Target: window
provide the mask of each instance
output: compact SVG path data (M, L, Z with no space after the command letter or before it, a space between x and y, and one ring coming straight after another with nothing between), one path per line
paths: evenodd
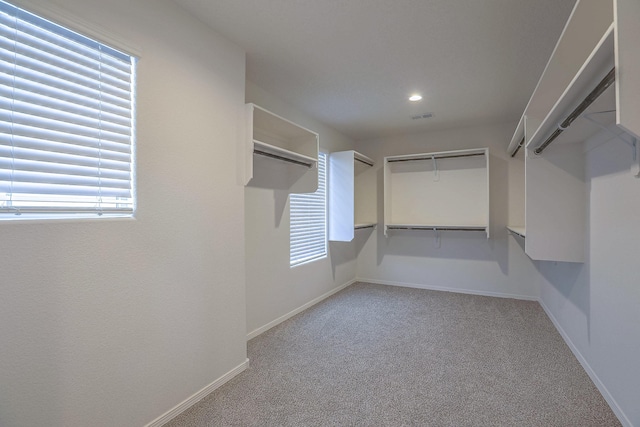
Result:
M325 257L327 253L326 220L326 164L327 154L319 152L318 165L318 188L315 193L305 194L291 194L290 199L290 265L295 266Z
M70 215L85 214L132 214L134 207L133 184L133 136L135 58L36 16L0 0L0 219L22 214Z

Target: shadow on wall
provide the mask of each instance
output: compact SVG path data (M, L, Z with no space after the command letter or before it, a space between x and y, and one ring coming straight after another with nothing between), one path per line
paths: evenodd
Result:
M287 205L289 194L293 193L297 186L306 184L306 180L315 177L310 177L306 173L308 169L282 161L257 155L254 155L254 162L253 177L246 186L251 187L273 190L274 204L275 210L274 214L275 222L274 226L279 229Z
M591 184L590 180L585 179L587 202L585 207L586 211L585 224L585 263L578 263L547 261L539 261L535 262L536 268L546 282L542 284L541 295L546 305L550 302L545 299L544 286L551 286L564 298L560 300L562 305L568 303L575 307L584 315L588 341L591 342L591 314L590 251L590 226L591 220L590 213L590 209L586 208L590 205ZM548 307L554 312L554 316L558 316L562 306Z
M369 239L372 234L381 226L379 224L374 228L366 228L355 230L353 243L355 244L355 256L357 257Z
M346 264L350 262L355 262L356 256L355 245L354 243L355 239L351 242L328 242L328 255L330 259L332 271L332 277L335 282L336 276L336 266ZM342 262L338 262L339 259Z
M289 216L287 211L290 194L304 191L311 187L310 182L316 179L316 175L308 173L309 169L305 167L258 155L254 155L254 162L253 177L246 186L272 191L274 202L274 227L278 229L285 227L287 234L290 226L287 222ZM327 248L328 252L327 256L331 264L333 280L335 280L337 266L354 261L356 257L355 246L353 242L328 242ZM245 215L260 215L256 212L246 212Z
M585 316L587 333L589 341L591 336L590 319L590 309L591 305L590 296L590 286L588 260L585 264L547 261L539 261L537 264L537 271L543 276L547 286L551 286L563 296L562 300L554 299L555 302L560 301L560 304L549 308L553 311L554 316L558 316L564 305L570 304L578 309ZM544 286L542 292L542 297L545 304L549 305L549 301L545 297Z

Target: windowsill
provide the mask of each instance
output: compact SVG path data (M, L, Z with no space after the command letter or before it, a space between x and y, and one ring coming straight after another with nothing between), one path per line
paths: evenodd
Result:
M31 224L50 223L84 222L93 220L96 221L117 221L136 220L135 216L131 214L111 214L99 216L95 214L81 214L69 216L38 214L23 214L19 215L11 214L0 215L0 223L27 223Z

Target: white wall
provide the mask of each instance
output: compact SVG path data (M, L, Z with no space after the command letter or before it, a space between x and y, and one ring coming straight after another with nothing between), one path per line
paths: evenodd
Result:
M523 215L518 200L509 199L522 186L522 180L516 182L513 189L510 177L524 174L524 164L521 158L512 159L505 152L505 142L510 140L515 124L497 126L479 127L384 138L357 143L357 150L374 159L377 165L359 176L360 184L365 180L369 186L376 187L362 190L376 197L362 197L377 212L377 220L380 225L373 233L359 235L355 242L358 255L357 276L358 280L432 288L439 288L456 291L527 298L538 298L538 288L535 283L536 271L533 262L525 256L519 241L508 235L504 225ZM490 147L490 183L491 239L487 241L485 233L469 232L440 232L441 239L439 248L432 231L391 231L388 238L383 235L383 160L385 156L482 147Z
M640 281L638 273L640 230L640 180L632 176L633 150L620 141L612 141L602 146L587 145L586 163L589 200L587 230L587 261L583 264L541 262L539 279L542 303L591 370L592 375L625 425L640 425Z
M244 266L244 188L236 180L235 153L244 98L244 52L186 14L170 0L36 0L36 7L56 7L92 26L98 26L141 51L137 79L137 212L135 220L91 220L60 222L0 222L0 290L0 426L140 426L146 424L245 361L246 349Z
M286 188L287 178L287 168L280 162L270 159L256 159L254 178L245 189L246 267L247 333L262 331L266 326L315 299L355 279L356 259L353 242L328 242L329 254L327 258L291 268L289 264L289 200ZM353 143L349 138L314 120L248 81L246 91L246 101L254 103L319 134L320 149L326 152L353 149Z

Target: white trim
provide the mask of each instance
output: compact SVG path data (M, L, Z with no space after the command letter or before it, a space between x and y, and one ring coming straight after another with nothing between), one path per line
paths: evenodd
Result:
M142 49L131 45L109 31L92 22L80 18L68 10L61 7L48 4L35 3L30 0L5 0L16 6L71 30L88 37L96 40L124 53L128 54L137 58L141 57Z
M191 396L154 420L144 426L147 427L159 427L165 424L201 400L209 394L239 374L247 368L249 364L249 359L246 359L245 361L213 382Z
M316 298L286 314L247 334L247 341L261 334L283 322L307 309L351 285L357 281L355 278Z
M614 398L589 364L585 358L574 344L567 333L563 329L558 321L546 305L542 299L539 299L539 303L572 352L588 375L623 426L628 427L633 427L632 423L626 416Z
M537 296L522 295L497 292L472 290L468 289L452 288L448 287L432 286L424 284L409 283L393 281L389 281L363 278L356 278L357 282L377 284L384 285L413 288L429 290L449 292L464 294L513 299L533 301L539 301Z

